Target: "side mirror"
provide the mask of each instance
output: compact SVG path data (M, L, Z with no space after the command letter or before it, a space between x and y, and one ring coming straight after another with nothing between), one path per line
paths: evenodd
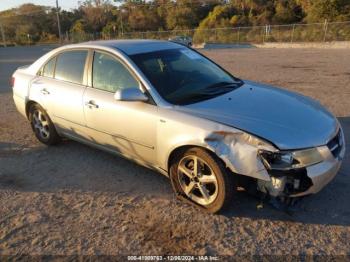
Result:
M124 89L120 89L117 91L116 92L114 96L115 100L120 101L141 101L145 102L148 101L148 97L138 88L128 88Z

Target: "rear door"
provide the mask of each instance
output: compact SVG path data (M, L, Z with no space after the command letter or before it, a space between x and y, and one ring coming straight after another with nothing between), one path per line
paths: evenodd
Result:
M35 101L39 103L46 111L50 115L52 115L52 106L50 92L52 92L53 85L55 81L53 80L56 61L56 56L48 61L40 70L35 78L32 80L30 92L30 99Z
M58 124L68 132L73 132L77 128L85 126L85 121L83 109L83 103L82 101L84 92L86 87L87 78L86 69L85 71L88 50L82 50L69 50L58 54L55 67L54 78L50 84L50 101L52 109L52 114Z

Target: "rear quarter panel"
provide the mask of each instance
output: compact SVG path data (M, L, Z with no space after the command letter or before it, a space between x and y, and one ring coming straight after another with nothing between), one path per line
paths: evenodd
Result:
M27 73L26 69L18 69L14 72L13 76L15 79L15 83L13 89L13 96L14 102L18 111L24 116L27 117L25 108L27 101L28 103L29 94L30 84L33 78L32 74Z

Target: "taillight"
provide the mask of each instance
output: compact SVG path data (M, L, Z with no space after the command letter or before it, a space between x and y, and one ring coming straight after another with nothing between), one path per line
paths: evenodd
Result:
M13 88L15 84L15 78L13 77L11 77L10 82L10 86Z

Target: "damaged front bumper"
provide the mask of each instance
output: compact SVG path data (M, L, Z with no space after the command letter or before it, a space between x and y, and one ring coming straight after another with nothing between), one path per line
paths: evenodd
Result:
M335 177L340 168L343 156L345 152L345 148L343 148L338 157L335 157L327 147L323 147L319 149L324 153L325 160L317 164L299 169L291 170L288 172L276 172L268 171L271 175L269 181L262 180L258 180L257 185L259 191L263 192L275 197L278 196L282 196L297 197L317 193Z
M342 160L345 154L345 145L344 136L340 127L337 134L327 145L311 149L318 152L318 161L313 157L306 157L299 153L310 150L295 151L295 155L300 161L295 165L291 165L291 168L276 168L265 163L264 158L260 155L260 150L279 153L277 149L271 145L246 133L216 133L207 138L206 140L211 149L224 161L229 169L234 173L255 178L257 182L257 190L274 197L279 197L283 196L290 197L297 197L317 193L334 178L340 168Z
M300 192L296 192L290 195L292 197L305 196L303 195L313 194L318 192L333 179L339 170L342 162L342 160L345 154L345 148L343 146L342 151L338 157L334 157L331 152L328 148L324 150L325 154L326 160L320 163L306 168L307 176L312 180L312 184L306 191Z

